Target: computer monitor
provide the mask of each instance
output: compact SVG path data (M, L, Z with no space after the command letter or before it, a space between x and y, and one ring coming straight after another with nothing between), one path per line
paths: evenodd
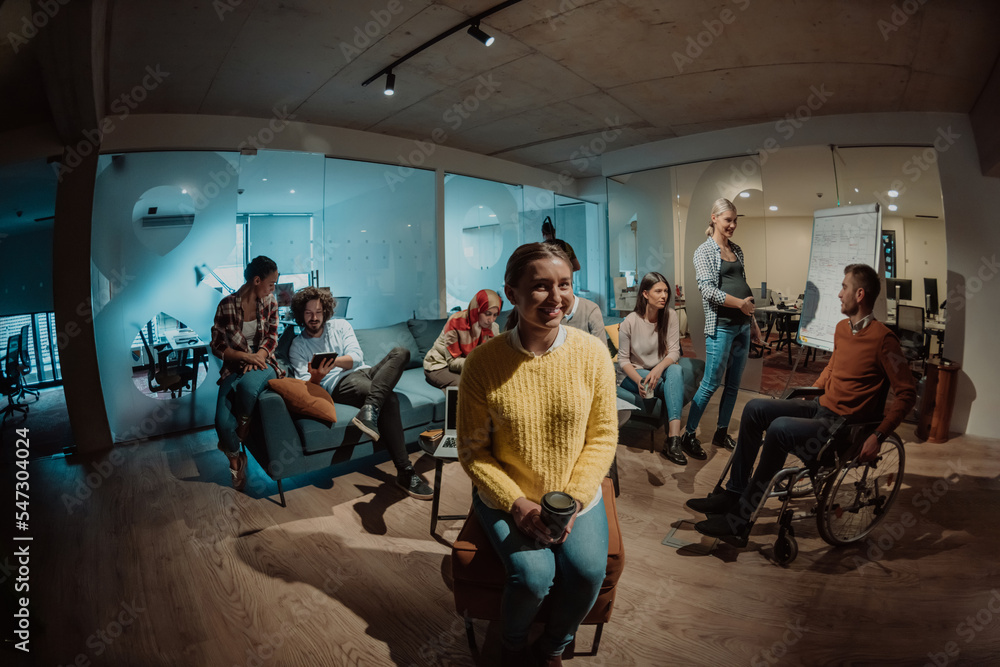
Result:
M275 296L279 307L285 308L290 307L295 290L293 283L279 283L275 285Z
M886 278L886 298L896 300L912 300L912 282L910 279ZM898 286L899 288L898 297L896 287Z
M937 282L936 278L932 278L924 277L925 308L927 315L937 315L939 306L937 286Z

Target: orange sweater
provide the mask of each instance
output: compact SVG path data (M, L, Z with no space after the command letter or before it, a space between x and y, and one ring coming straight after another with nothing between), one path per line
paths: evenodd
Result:
M914 380L907 361L902 353L898 338L882 322L874 321L856 334L852 334L848 318L837 323L834 341L834 351L828 364L814 386L825 389L819 404L842 416L848 416L872 410L884 378L888 377L894 396L892 402L886 406L885 415L877 430L887 434L895 429L915 404L916 392Z

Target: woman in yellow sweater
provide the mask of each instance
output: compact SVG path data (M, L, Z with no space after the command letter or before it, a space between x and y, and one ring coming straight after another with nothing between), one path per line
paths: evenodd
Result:
M596 337L562 325L564 305L572 292L571 266L565 252L549 244L532 243L516 249L506 266L504 292L514 309L507 322L507 330L472 351L464 366L458 404L458 458L474 483L473 506L507 572L503 603L503 664L522 664L529 659L528 631L544 598L551 597L551 612L544 632L531 649L544 665L561 665L560 656L595 601L606 571L608 530L600 485L613 460L617 441L615 373L606 349ZM551 491L560 491L574 498L576 512L559 534L550 531L540 518L542 496Z

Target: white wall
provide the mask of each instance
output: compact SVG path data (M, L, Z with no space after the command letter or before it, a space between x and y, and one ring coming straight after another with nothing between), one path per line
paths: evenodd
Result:
M947 295L949 302L945 357L962 364L951 429L994 438L1000 431L1000 410L996 410L996 397L1000 392L1000 375L996 371L994 338L1000 323L1000 266L996 260L996 248L1000 247L1000 226L995 223L995 203L1000 197L1000 180L983 176L968 116L964 114L926 113L889 113L812 117L789 138L778 131L773 122L687 136L615 151L603 155L603 171L606 176L760 151L765 142L777 147L828 145L934 145L941 182L946 223L948 284ZM912 170L903 173L901 164L900 181L920 179L921 173Z
M936 278L938 286L938 305L945 299L946 293L945 288L947 281L946 225L943 220L908 218L904 221L906 241L906 261L899 264L903 269L902 277L912 280L913 298L912 305L925 306L923 278Z

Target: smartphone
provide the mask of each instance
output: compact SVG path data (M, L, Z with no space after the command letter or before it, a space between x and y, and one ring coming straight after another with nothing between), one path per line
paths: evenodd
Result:
M336 360L338 355L332 351L328 353L321 353L315 354L310 362L310 366L313 368L318 369L322 363L328 360Z

